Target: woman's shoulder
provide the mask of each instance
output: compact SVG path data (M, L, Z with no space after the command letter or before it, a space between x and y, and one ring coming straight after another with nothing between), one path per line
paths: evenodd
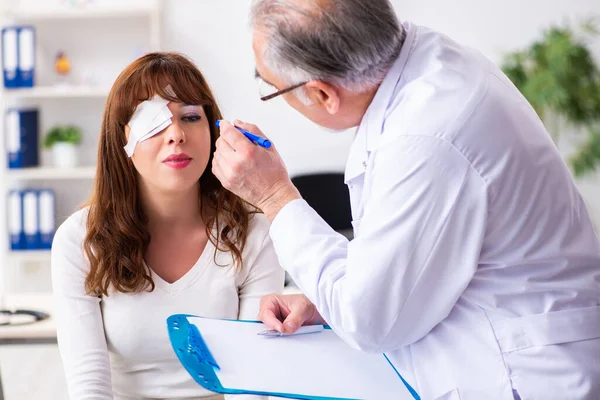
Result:
M269 232L270 224L267 218L261 213L254 213L250 214L248 226L246 234L246 240L243 251L243 259L252 259L258 255L264 247L266 242L269 240Z
M51 252L51 263L52 277L54 290L60 290L64 289L65 285L69 285L75 282L79 285L79 281L73 281L74 276L84 277L89 271L89 263L84 251L84 243L86 232L86 225L88 212L87 208L76 211L70 216L60 225L55 234L52 245Z
M86 234L87 226L87 218L89 211L89 207L85 207L73 213L60 225L55 234L53 246L65 241L83 243Z
M250 214L249 227L249 232L253 232L257 233L268 234L270 227L270 223L264 214L259 212Z
M261 245L269 234L270 223L266 217L263 213L254 213L250 215L248 230L248 241L258 241Z

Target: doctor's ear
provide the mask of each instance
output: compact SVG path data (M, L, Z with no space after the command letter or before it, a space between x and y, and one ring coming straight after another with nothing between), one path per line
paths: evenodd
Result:
M339 111L340 101L340 97L339 90L335 87L327 83L320 81L309 81L305 86L308 96L313 103L324 107L330 115L334 115Z

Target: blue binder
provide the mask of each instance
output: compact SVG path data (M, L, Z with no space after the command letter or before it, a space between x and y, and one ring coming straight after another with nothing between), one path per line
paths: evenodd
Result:
M39 249L46 250L52 249L51 247L56 227L55 214L55 195L53 190L49 189L42 189L37 192L38 197L39 233Z
M6 111L5 119L6 133L7 137L6 144L7 148L8 168L22 168L39 166L39 113L37 109L10 109Z
M7 27L2 29L2 63L4 87L7 88L14 88L19 86L18 55L18 31L16 27Z
M8 226L10 245L10 249L14 251L25 249L25 242L23 226L23 197L21 192L15 190L8 193Z
M8 88L33 87L35 82L35 66L36 62L35 49L35 28L32 26L9 26L2 29L2 59L4 87Z
M40 245L39 216L38 194L36 190L28 189L23 192L23 226L25 241L24 249L29 250L35 250L39 249Z
M34 87L35 65L36 61L35 52L35 30L33 26L21 26L18 30L19 58L18 70L19 74L19 87Z
M344 343L329 328L320 333L276 338L265 338L256 334L265 328L263 324L251 321L218 320L180 314L170 316L167 320L167 327L172 346L181 363L196 382L209 391L224 394L244 394L270 396L293 399L343 400L356 399L393 398L397 400L419 400L419 396L399 374L384 354L368 354L352 349Z

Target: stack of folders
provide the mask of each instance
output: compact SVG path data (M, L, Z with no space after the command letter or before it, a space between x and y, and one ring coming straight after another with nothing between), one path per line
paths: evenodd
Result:
M34 83L36 58L35 55L35 30L33 26L8 26L2 29L2 60L4 83L4 88L12 88L33 87Z
M8 165L8 169L14 169L31 167L35 167L39 165L39 113L37 108L9 108L5 115L6 141Z
M24 250L46 250L50 249L56 228L55 209L55 196L53 191L49 189L28 189L18 191L16 190L10 191L8 195L8 214L10 246L11 250L15 251Z

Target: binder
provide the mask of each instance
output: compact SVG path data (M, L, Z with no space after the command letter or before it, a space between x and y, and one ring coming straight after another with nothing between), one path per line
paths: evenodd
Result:
M35 66L36 62L35 51L35 28L32 26L10 26L2 29L2 50L4 88L33 87L35 82Z
M39 113L37 109L10 109L6 111L5 119L6 143L8 163L8 169L34 167L39 164Z
M18 77L19 79L18 68L18 31L16 27L7 27L2 29L2 63L4 87L7 88L14 88L19 86Z
M56 227L55 224L55 195L53 191L49 189L43 189L38 192L39 225L39 249L50 249L51 247Z
M345 343L329 328L317 333L269 338L257 334L266 329L265 325L252 321L236 321L205 318L189 315L177 314L167 318L167 328L173 349L183 366L197 383L206 389L220 394L246 394L298 399L372 399L393 398L397 400L410 400L419 399L418 395L400 375L384 354L368 354L352 348Z
M10 244L10 249L15 251L24 249L25 245L23 225L23 200L21 192L15 190L8 193L8 228Z
M28 189L23 192L23 226L25 242L24 249L31 250L35 250L39 248L40 239L39 238L40 234L39 227L39 218L38 195L36 191Z
M19 59L18 68L18 79L19 87L34 87L35 63L35 30L33 26L21 26L18 30L18 61Z

